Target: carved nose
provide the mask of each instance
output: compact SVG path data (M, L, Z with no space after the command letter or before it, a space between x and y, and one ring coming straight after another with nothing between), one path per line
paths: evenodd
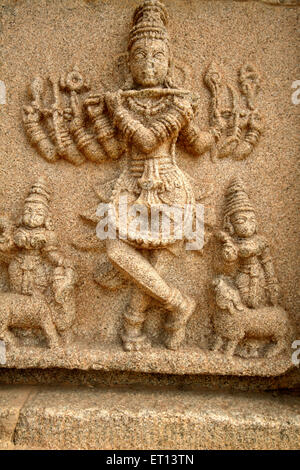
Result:
M145 70L148 71L152 71L153 69L154 64L152 59L148 59L145 65Z

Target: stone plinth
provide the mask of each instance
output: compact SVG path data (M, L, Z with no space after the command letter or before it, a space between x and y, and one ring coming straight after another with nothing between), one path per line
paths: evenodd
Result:
M18 387L6 387L1 389L0 410L0 446L7 447L13 445L17 448L38 449L118 449L122 450L173 449L300 449L300 398L291 394L274 392L257 394L208 391L201 391L134 387L126 389L115 387L110 388L62 387L32 387L25 390ZM13 417L8 421L7 416Z

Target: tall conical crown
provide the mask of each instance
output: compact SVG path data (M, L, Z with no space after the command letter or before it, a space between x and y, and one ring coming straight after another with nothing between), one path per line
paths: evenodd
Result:
M243 184L239 178L234 178L230 183L226 192L225 199L225 216L230 216L235 213L241 211L253 211L254 213L254 208L250 201L249 197L244 188Z
M153 38L168 41L168 33L166 27L168 20L168 15L165 6L158 0L145 0L141 6L136 9L133 18L133 26L130 32L128 50L136 40L143 38Z
M47 184L46 180L42 177L40 177L32 186L26 199L25 198L25 203L27 202L43 204L47 210L49 208L50 196L50 192L47 186Z

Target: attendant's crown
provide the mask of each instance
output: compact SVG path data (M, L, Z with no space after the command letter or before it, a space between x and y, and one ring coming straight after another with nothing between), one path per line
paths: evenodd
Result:
M254 213L254 208L250 201L249 197L246 192L244 188L243 183L238 178L234 178L231 182L226 192L225 199L226 199L225 208L225 217L228 216L230 217L233 214L240 211L253 211Z
M46 180L42 177L41 176L32 186L26 199L25 198L25 203L27 202L43 204L47 210L49 208L50 196L50 192L47 186Z

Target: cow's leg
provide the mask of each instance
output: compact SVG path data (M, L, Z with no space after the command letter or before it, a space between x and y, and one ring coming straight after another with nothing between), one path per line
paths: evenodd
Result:
M66 347L71 345L72 343L73 337L73 333L71 328L69 328L63 331L60 331L60 334L63 346Z
M48 342L48 346L51 348L55 348L59 347L59 337L49 312L45 313L46 312L41 312L41 315L43 315L43 318L41 322L41 326L43 329Z
M15 347L18 346L18 340L14 334L7 328L1 333L1 337L5 343L6 344L11 347Z
M0 316L1 320L0 327L0 339L4 341L7 345L16 346L18 342L16 337L15 336L9 329L10 322L11 316L11 310L10 299L3 295L3 299L1 296L1 307Z
M215 351L219 351L223 344L223 340L221 336L217 336L217 337L214 343L212 350Z
M266 357L273 357L279 354L285 347L286 346L285 337L282 336L278 337L279 336L273 338L276 340L276 343L272 345L271 345L266 354Z
M239 340L229 340L227 344L225 349L225 353L227 357L232 357L234 354L237 346L239 342Z

